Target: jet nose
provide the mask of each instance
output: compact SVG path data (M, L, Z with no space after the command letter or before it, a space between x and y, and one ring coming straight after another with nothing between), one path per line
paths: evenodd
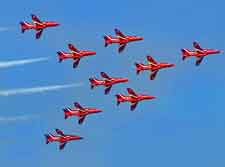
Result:
M95 51L91 51L90 50L89 55L96 55L96 52Z
M144 38L142 37L136 37L136 40L144 40Z
M57 22L54 22L53 25L55 26L59 26L61 24Z
M175 67L177 65L173 64L169 64L169 67Z
M96 113L103 112L103 110L98 109L97 108Z
M121 78L120 81L123 82L128 82L128 79L126 78Z
M155 96L146 96L146 99L155 99L157 97Z

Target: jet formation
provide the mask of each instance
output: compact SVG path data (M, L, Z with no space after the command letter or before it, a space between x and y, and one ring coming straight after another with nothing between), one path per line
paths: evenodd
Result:
M118 52L121 53L126 48L127 44L132 42L139 41L143 40L145 38L138 36L126 35L119 30L120 29L115 28L115 37L108 35L104 35L104 46L106 47L112 44L119 44ZM105 95L109 94L111 89L113 85L121 83L126 83L130 80L125 77L112 77L104 72L99 72L102 79L98 79L95 77L90 77L89 80L91 89L94 89L96 87L101 86L105 87L104 93ZM147 70L151 72L150 76L150 80L154 80L158 74L159 70L172 67L175 67L175 64L164 62L157 62L153 57L148 55L146 57L148 64L139 63L135 62L136 70L136 74L140 74L140 72ZM140 101L148 100L152 100L156 98L156 96L145 94L137 93L131 88L127 88L128 95L120 94L116 94L116 103L118 107L121 103L130 102L130 110L134 111ZM79 102L75 102L72 109L68 107L63 109L64 113L64 118L67 119L71 117L78 117L78 124L83 124L86 117L89 115L96 114L104 111L96 108L90 108L81 106ZM79 64L81 58L89 56L96 55L96 51L84 50L78 50L73 44L69 43L68 46L70 52L58 51L58 61L61 62L67 59L73 59L73 68L76 68ZM196 66L200 65L204 57L213 54L218 54L223 51L216 49L212 49L202 48L198 42L194 41L193 44L194 50L190 50L186 48L181 49L182 55L183 60L190 57L196 57ZM42 33L45 28L58 26L61 25L57 22L51 21L42 21L35 15L33 14L31 15L33 23L29 23L24 21L20 23L22 34L27 30L32 29L36 31L36 39L40 38ZM57 135L50 134L45 134L46 144L48 144L51 142L59 142L59 149L63 150L67 143L71 141L84 139L82 137L75 135L66 135L63 131L59 129L55 129Z

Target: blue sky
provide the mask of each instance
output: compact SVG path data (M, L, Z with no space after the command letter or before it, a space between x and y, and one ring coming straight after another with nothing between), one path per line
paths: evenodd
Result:
M0 104L1 108L0 119L1 132L0 137L0 156L1 164L5 166L31 166L35 167L46 166L65 166L69 165L105 167L124 166L149 166L162 167L166 166L181 167L197 166L212 167L223 167L225 163L224 157L225 143L225 108L224 103L225 93L224 54L210 56L205 59L199 67L195 67L193 58L181 61L180 48L185 47L191 48L193 39L199 41L203 46L225 50L225 43L224 2L220 0L211 1L207 0L189 1L172 0L167 2L158 0L150 1L146 0L133 2L116 0L112 1L76 1L68 0L57 2L50 0L41 2L24 0L16 2L8 0L2 3L0 7L1 20L0 24L1 56L0 61L18 60L30 58L50 57L48 61L0 69L1 82L0 90L35 87L40 86L83 83L83 86L36 94L8 96L0 96ZM151 54L156 60L176 63L176 68L160 71L155 81L148 80L149 73L145 72L137 77L135 73L134 62L144 62L146 54ZM146 40L130 44L120 56L117 52L117 46L103 47L103 34L112 34L115 27L121 29L124 33L143 36ZM18 23L23 20L30 21L31 12L37 15L43 20L51 20L61 22L61 27L47 29L40 40L34 40L34 32L30 31L21 34ZM157 96L157 100L140 103L135 112L130 112L128 103L117 107L114 95L119 92L124 93L127 87L131 87L138 91ZM72 61L66 61L59 65L56 54L57 50L67 50L67 45L70 41L80 49L88 49L97 51L97 55L89 58L83 59L77 69L72 69ZM130 83L113 86L110 96L104 96L102 87L90 91L88 78L92 76L98 76L102 70L113 76L129 77ZM79 101L82 105L103 109L104 113L88 117L84 125L79 126L75 117L65 121L63 116L62 107L72 107L73 101ZM63 151L58 151L58 145L54 143L46 145L43 133L53 132L55 128L59 128L70 134L77 134L85 138L81 141L69 143Z

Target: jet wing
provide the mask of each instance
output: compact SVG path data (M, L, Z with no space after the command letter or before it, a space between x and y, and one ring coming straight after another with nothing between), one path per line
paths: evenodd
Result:
M204 57L202 56L203 57L198 57L196 62L196 66L199 66L201 63Z
M133 89L129 88L127 88L128 93L131 95L136 97L137 96L138 96L134 91Z
M105 95L109 94L110 90L111 90L112 86L110 86L106 88L104 92L105 92Z
M35 15L33 14L31 14L32 20L34 23L38 25L39 23L39 25L43 25L42 21Z
M86 116L83 116L79 118L78 123L79 124L81 125L84 121Z
M55 129L56 133L62 136L66 136L65 135L60 129Z
M73 66L73 68L75 68L79 65L80 59L79 57L78 59L74 59L77 61L74 61Z
M79 51L73 44L68 44L68 48L73 52L71 53L77 53L78 55Z
M120 44L118 50L119 54L120 53L125 49L126 45L126 43L122 44Z
M134 103L132 103L131 107L130 105L130 110L133 111L134 111L138 104L138 102Z
M104 72L101 72L100 74L103 78L107 79L111 79L111 77L109 77L109 75Z
M84 108L79 104L81 103L75 102L74 105L76 108L83 110Z
M196 49L201 50L203 50L198 42L194 41L193 43L193 47Z
M149 64L155 66L158 64L153 58L153 57L148 55L147 57L146 57Z
M150 75L150 79L153 80L154 80L158 72L158 70L155 71Z
M39 39L41 37L43 30L44 29L39 29L41 30L37 30L36 35L36 39Z
M65 142L61 144L60 143L59 148L61 150L63 150L67 143L68 142Z
M117 37L126 38L126 34L125 36L119 29L115 28L114 31L115 29L115 33Z

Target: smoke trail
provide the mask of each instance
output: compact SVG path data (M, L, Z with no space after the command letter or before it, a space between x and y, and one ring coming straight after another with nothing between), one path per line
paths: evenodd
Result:
M6 117L0 117L0 122L9 123L10 122L25 121L35 118L37 116L33 116L23 115L24 116L20 116Z
M25 88L14 89L8 90L4 90L0 91L0 96L9 96L23 94L25 95L28 94L40 93L50 91L54 91L62 89L74 87L78 87L83 85L83 83L79 83L77 84L71 84L61 85L45 86L41 87Z
M0 32L7 31L10 29L7 27L0 27Z
M46 57L48 58L44 57L41 57L41 58L25 59L21 60L5 61L0 61L0 68L4 68L11 67L19 65L23 65L28 64L39 62L46 61L50 58Z

